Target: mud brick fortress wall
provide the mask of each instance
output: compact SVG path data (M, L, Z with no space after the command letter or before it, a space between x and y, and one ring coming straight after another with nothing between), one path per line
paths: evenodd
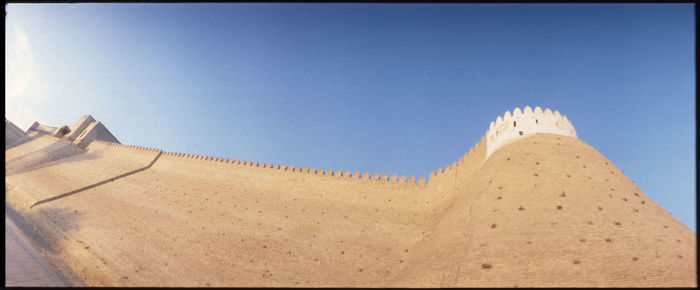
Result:
M159 149L121 144L92 116L83 116L60 137L50 134L58 130L30 130L6 151L6 203L21 214L90 286L279 287L572 287L602 287L697 286L696 234L661 208L609 161L591 146L578 139L571 121L554 110L526 107L499 115L478 142L452 163L423 177L322 168L163 151ZM6 121L7 134L22 135Z

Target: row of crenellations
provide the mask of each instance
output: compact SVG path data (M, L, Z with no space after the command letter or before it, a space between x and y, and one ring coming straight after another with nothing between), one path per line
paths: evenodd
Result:
M566 116L562 114L556 110L553 112L548 108L543 110L537 105L533 111L529 106L525 106L522 111L517 107L514 109L512 115L510 111L506 111L503 116L498 116L496 121L490 123L489 130L491 130L497 127L504 122L509 122L514 116L527 115L541 116L544 118L548 118L552 119L561 120L570 125L571 123Z
M320 169L281 164L277 164L225 158L183 153L164 152L164 156L170 156L197 160L227 163L234 165L254 167L264 169L271 169L292 172L314 174L314 175L361 180L370 180L410 184L426 184L425 176L417 179L413 176L407 177L403 175L399 177L395 174L391 175L377 173L371 174L368 171L362 174L358 171L352 173L348 169L347 171L327 169L320 168Z
M474 152L479 148L486 145L486 134L484 134L479 142L470 148L468 152L467 152L455 162L442 168L437 169L436 171L432 171L430 175L430 182L433 182L437 177L438 179L446 173L450 173L458 167L466 163L482 162L484 158L481 155L480 157Z
M105 145L114 147L118 148L134 150L138 151L151 152L156 152L163 151L160 149L153 148L138 146L132 145L128 145L117 143L100 140L94 140L93 143Z
M361 180L370 180L392 182L402 184L426 184L425 176L417 179L413 176L407 177L403 175L399 177L395 174L391 175L375 173L373 175L366 171L363 175L358 171L352 173L349 171L333 170L320 168L320 169L296 166L292 166L261 162L257 162L209 156L194 154L167 152L163 152L164 156L178 157L196 160L215 162L228 163L234 165L255 167L265 169L272 169L290 172L305 173L323 176ZM142 151L151 151L156 152L162 150L131 145L126 145L99 140L95 140L96 143L120 148L137 150Z

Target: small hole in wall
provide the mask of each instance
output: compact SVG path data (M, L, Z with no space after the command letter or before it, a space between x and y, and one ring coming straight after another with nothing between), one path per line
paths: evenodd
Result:
M538 119L534 120L536 121L536 124L538 124Z
M517 124L515 120L513 123L514 128L515 126L516 128L516 124ZM521 135L522 135L522 134L521 133Z
M523 136L521 135L523 135L523 131L519 131L519 135Z

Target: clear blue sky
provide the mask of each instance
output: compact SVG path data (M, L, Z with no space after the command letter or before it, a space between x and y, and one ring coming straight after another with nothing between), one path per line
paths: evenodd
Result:
M80 116L88 113L104 123L122 143L160 148L165 150L310 167L424 176L456 160L481 138L491 122L508 110L528 105L558 110L573 122L580 139L596 148L626 173L639 187L674 216L696 232L696 151L694 6L690 4L537 4L482 5L478 4L34 4L6 6L6 117L26 130L34 120L50 125L70 125Z

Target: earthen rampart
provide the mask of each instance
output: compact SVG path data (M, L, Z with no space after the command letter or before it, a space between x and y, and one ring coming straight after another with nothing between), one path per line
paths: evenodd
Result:
M66 141L33 130L28 137L39 136L6 152L6 162L32 152L54 152L48 145L55 142L80 153L6 177L6 200L89 285L101 286L314 287L445 287L580 286L631 287L644 285L673 286L697 286L696 235L656 204L605 157L579 139L549 134L519 135L487 157L489 131L460 159L430 175L430 183L405 182L405 176L312 168L172 152L95 140L84 151Z
M39 165L82 153L84 152L71 143L61 139L53 137L43 132L34 130L28 132L21 140L17 140L13 145L5 151L5 160L6 176L22 172Z

